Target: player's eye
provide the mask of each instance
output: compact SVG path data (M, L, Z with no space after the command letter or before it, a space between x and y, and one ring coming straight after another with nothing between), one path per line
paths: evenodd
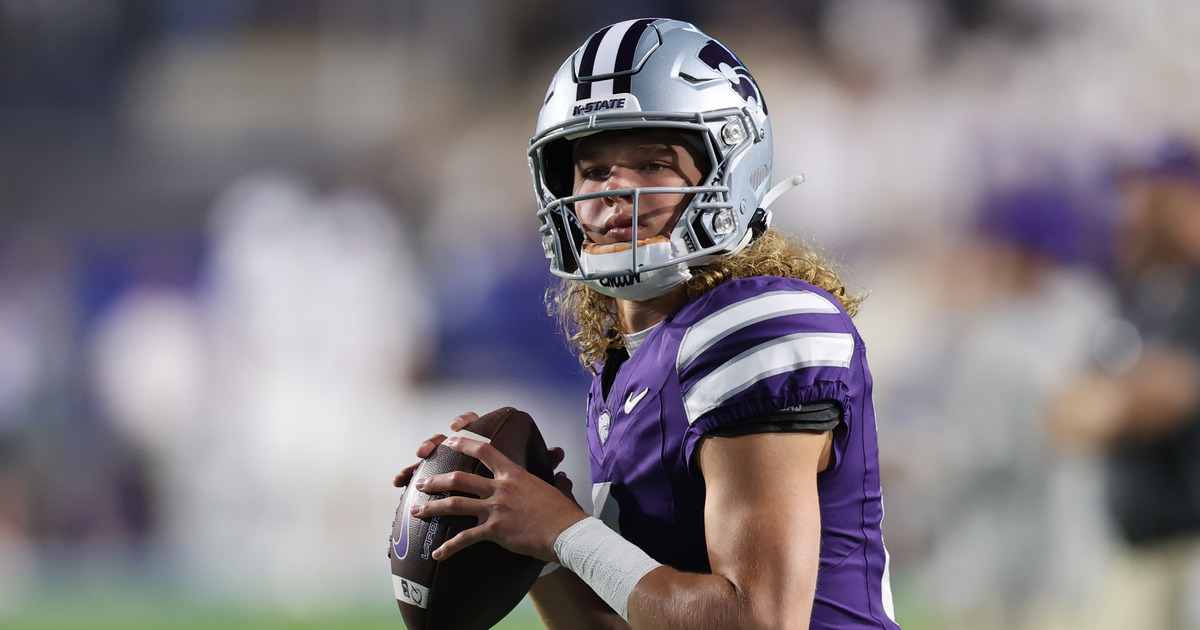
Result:
M606 167L600 166L582 167L581 165L580 170L581 176L585 179L594 180L598 180L606 178L610 170Z

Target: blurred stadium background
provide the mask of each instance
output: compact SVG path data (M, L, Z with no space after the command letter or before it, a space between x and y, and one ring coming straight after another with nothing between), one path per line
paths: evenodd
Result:
M550 73L589 32L616 20L655 14L691 20L736 51L763 86L776 128L776 179L803 171L809 181L777 203L777 226L811 239L840 258L853 285L871 294L858 320L873 360L898 616L907 629L1035 627L1017 619L1066 618L1093 599L1116 542L1099 500L1100 473L1094 452L1054 449L1041 420L1048 394L1089 359L1091 333L1112 317L1111 252L1115 169L1168 137L1200 134L1200 4L1170 0L842 0L556 2L535 0L0 0L0 626L7 628L399 628L384 552L397 492L389 483L420 441L460 412L512 404L534 413L554 443L566 446L576 488L587 475L581 432L585 378L540 305L549 276L538 242L524 152ZM502 628L538 627L524 604Z

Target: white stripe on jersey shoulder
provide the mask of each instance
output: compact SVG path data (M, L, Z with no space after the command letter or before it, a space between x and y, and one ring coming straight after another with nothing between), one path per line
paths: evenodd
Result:
M849 333L797 333L776 338L752 348L733 358L694 384L683 397L688 423L692 424L699 418L757 382L768 377L808 367L825 366L849 368L854 349L854 339Z
M803 290L787 290L762 293L728 306L713 313L691 326L685 332L678 350L676 368L681 372L704 351L722 339L754 323L782 316L804 313L838 313L838 308L830 300L814 292Z

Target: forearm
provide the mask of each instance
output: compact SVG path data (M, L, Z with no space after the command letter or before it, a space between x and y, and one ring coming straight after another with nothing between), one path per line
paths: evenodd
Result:
M561 569L538 580L529 594L535 609L548 630L632 630L674 628L693 630L742 628L747 620L736 600L737 592L726 579L714 575L681 573L665 567L661 567L643 578L629 600L629 623L625 621L608 606L574 573Z
M569 570L560 568L538 579L530 593L530 599L547 630L629 630L629 625L618 615L579 578Z
M655 630L659 629L722 630L766 627L757 620L733 584L723 577L707 574L689 574L662 567L644 577L628 601L630 621L626 622L610 608L581 580L568 570L561 569L538 580L530 594L531 601L547 630ZM791 628L808 628L808 614L804 614Z
M686 574L664 567L647 574L629 599L630 625L636 630L680 629L699 630L733 629L753 627L747 614L749 607L733 584L724 577L710 574Z
M1078 377L1050 406L1047 419L1056 440L1066 445L1110 448L1134 441L1154 439L1165 435L1200 412L1200 363L1191 354L1152 345L1146 349L1139 363L1127 372L1119 375L1095 372Z
M1200 409L1200 364L1191 353L1163 347L1148 348L1142 360L1126 377L1123 382L1125 403L1122 424L1123 433L1135 437L1154 437L1170 431L1174 427L1195 416Z
M641 581L629 600L630 626L635 630L726 630L778 628L805 630L809 627L812 602L811 596L802 596L788 603L794 608L793 615L781 614L779 610L764 610L749 599L747 593L721 575L684 573L663 567L650 573Z
M576 537L565 532L556 546L564 565L576 574L562 569L555 572L571 575L574 583L595 592L592 607L616 611L626 618L633 630L773 628L807 628L815 590L819 523L796 532L810 541L800 559L782 550L768 561L722 563L721 571L709 574L685 573L656 563L626 540L593 519L579 523ZM577 602L588 600L576 596L571 600Z

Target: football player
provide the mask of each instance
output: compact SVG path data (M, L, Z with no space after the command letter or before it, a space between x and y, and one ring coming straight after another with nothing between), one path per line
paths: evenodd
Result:
M436 436L417 450L425 458L439 442L480 460L494 472L494 479L456 473L426 478L418 488L427 493L454 491L470 494L426 503L412 511L415 516L472 515L480 523L445 543L433 554L439 560L483 539L563 566L541 577L530 595L549 628L895 628L881 523L883 513L870 375L862 342L851 319L859 302L816 254L770 229L770 202L799 177L771 189L772 138L767 106L753 77L731 51L690 24L668 19L641 19L614 24L595 33L562 65L551 82L528 154L538 203L542 240L553 273L565 279L552 300L593 379L586 418L595 516L587 515L570 497L570 482L560 473L555 487L537 479L484 443L461 436ZM477 417L469 413L451 422L455 432ZM397 486L411 478L411 467L396 477Z

